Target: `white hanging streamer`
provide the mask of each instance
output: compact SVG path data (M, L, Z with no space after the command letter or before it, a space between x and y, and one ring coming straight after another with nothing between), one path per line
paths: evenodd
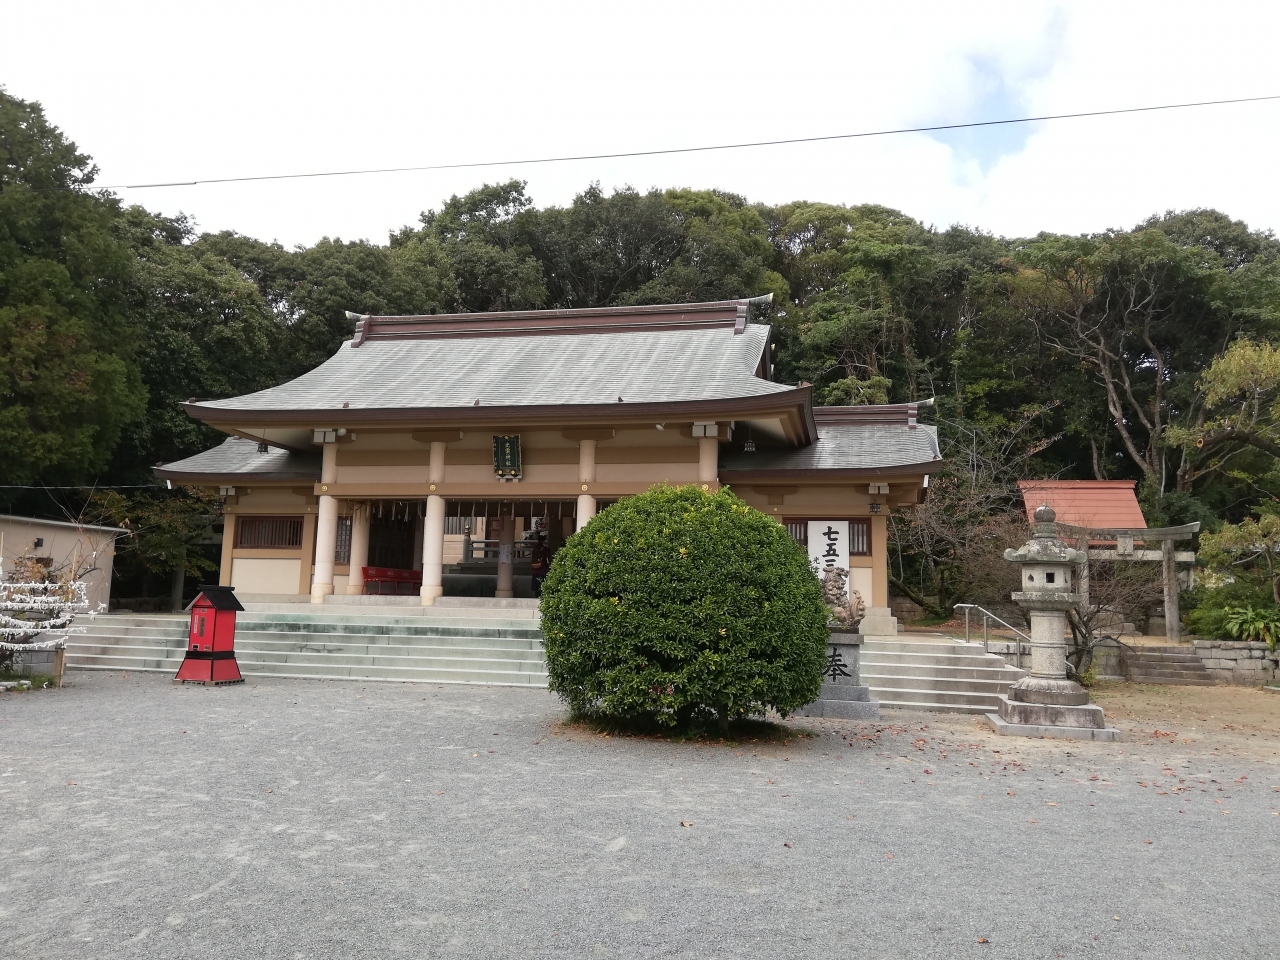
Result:
M88 613L90 620L105 609L105 604L99 604L97 610L90 610L87 598L87 586L83 581L61 582L0 582L0 650L20 652L65 648L67 635L84 633L87 628L71 626L77 613ZM9 613L46 614L34 620L13 616ZM43 634L60 634L45 640L33 639Z

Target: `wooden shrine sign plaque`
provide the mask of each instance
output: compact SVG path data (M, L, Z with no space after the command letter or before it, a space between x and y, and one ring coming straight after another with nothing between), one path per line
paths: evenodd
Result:
M518 479L521 475L521 458L520 435L506 435L502 436L494 435L493 440L493 460L495 473L501 479Z

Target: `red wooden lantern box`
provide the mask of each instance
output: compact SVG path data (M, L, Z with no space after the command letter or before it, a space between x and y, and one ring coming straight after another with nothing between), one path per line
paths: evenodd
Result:
M175 678L175 682L221 685L244 682L233 652L236 614L244 609L233 593L234 587L200 585L200 593L192 604L187 651L183 662Z

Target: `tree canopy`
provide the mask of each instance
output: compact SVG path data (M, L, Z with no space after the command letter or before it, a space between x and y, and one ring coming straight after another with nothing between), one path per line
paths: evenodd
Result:
M1082 236L999 237L968 227L933 228L891 207L800 201L769 206L720 190L587 187L567 206L537 206L520 180L486 185L446 201L379 241L333 237L293 250L231 232L201 233L187 217L127 206L95 188L93 161L46 119L41 107L0 92L0 446L0 484L147 484L153 464L198 453L218 439L181 413L181 400L235 395L292 379L329 357L353 331L347 313L409 313L607 306L775 295L769 317L777 380L813 383L819 402L833 404L937 399L937 420L949 465L935 490L950 490L965 529L941 529L943 514L895 526L894 575L900 585L937 598L971 591L960 571L986 550L981 518L1015 505L1017 479L1046 476L1138 480L1151 521L1238 520L1280 495L1277 346L1280 336L1280 240L1215 210L1167 211L1132 227ZM47 502L7 497L7 507L48 512Z

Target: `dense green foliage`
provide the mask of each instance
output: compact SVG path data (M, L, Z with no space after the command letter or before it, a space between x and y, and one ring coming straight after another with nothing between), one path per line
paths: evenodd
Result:
M535 307L565 308L745 297L772 292L776 378L811 382L820 403L903 401L933 396L947 467L932 485L930 508L898 514L891 528L893 584L933 609L1002 593L999 555L1018 505L1017 479L1046 477L1138 479L1149 523L1240 521L1280 493L1280 240L1214 210L1155 215L1134 228L1083 236L997 237L964 227L936 230L892 208L800 202L769 206L712 190L585 190L568 206L538 208L519 181L487 185L446 201L380 242L328 238L296 250L229 232L198 235L184 216L161 216L94 190L92 161L46 120L39 106L0 93L0 448L0 483L149 484L153 464L197 453L218 438L180 411L181 400L233 395L289 380L328 358L353 331L345 313L419 313ZM57 514L47 497L0 493L0 509Z
M562 696L578 716L682 726L715 720L722 725L774 709L786 714L817 698L825 660L828 613L806 554L777 522L749 507L727 490L709 494L691 486L655 488L604 510L557 552L543 588L541 610L550 688Z
M1183 619L1188 630L1195 635L1213 639L1233 639L1228 623L1233 611L1244 608L1263 610L1271 606L1271 589L1269 584L1260 584L1249 579L1239 579L1229 583L1200 584L1182 596Z
M116 199L89 191L97 168L44 117L39 107L0 94L0 451L0 483L27 483L38 479L91 474L104 468L125 425L141 414L143 387L131 354L138 330L130 321L127 308L134 256L118 229L122 214Z
M1257 608L1248 606L1228 608L1225 623L1228 632L1232 638L1247 642L1265 642L1273 652L1277 646L1277 641L1280 637L1280 612L1273 606Z

